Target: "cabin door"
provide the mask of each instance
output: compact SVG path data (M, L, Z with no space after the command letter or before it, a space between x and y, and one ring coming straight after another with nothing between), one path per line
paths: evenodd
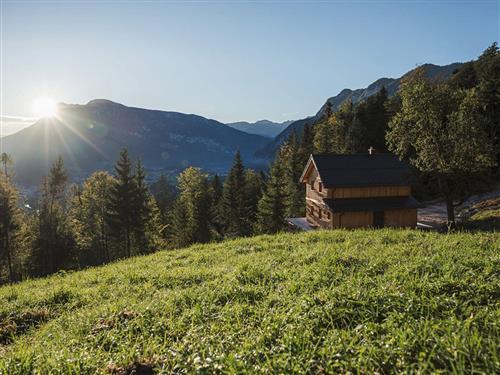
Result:
M376 211L374 212L373 213L373 226L376 228L380 228L384 226L384 211Z

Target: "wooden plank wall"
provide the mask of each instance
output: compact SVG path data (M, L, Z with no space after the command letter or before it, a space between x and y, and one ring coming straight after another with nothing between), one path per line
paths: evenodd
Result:
M334 214L334 219L333 226L336 228L352 228L369 227L373 225L373 212L369 211L364 212L352 212L340 213Z
M339 188L333 189L333 198L359 198L378 197L391 196L389 197L400 196L409 196L411 193L411 186L383 186L381 187L369 187L347 188Z
M409 227L414 228L417 224L417 209L401 209L399 210L388 210L384 212L384 226L391 227Z

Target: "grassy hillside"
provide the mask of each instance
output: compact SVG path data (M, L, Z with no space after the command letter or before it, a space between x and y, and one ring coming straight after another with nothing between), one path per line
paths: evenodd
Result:
M124 374L136 369L139 373L162 372L242 372L323 373L353 371L386 373L395 371L500 372L498 348L500 341L500 235L492 233L444 235L414 231L379 230L319 232L256 237L140 257L101 267L0 288L0 373L82 373L105 372Z

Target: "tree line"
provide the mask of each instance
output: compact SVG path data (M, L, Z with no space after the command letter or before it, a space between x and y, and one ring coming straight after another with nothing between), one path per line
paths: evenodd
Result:
M421 68L404 78L397 94L389 98L384 87L375 95L356 105L346 100L335 113L327 102L323 117L316 123L306 124L300 134L292 133L277 153L267 172L257 171L246 168L239 152L235 156L234 163L225 178L208 174L197 168L189 167L178 176L175 186L163 176L149 186L146 182L146 172L140 160L132 161L126 149L121 152L113 174L103 171L94 172L82 185L70 184L61 157L56 161L42 182L36 207L26 208L15 184L12 161L7 154L1 154L0 187L0 283L51 274L60 270L77 269L159 250L264 233L275 233L286 229L286 217L305 216L305 189L298 180L311 153L365 153L370 146L381 152L393 152L413 166L419 178L416 194L420 196L444 197L447 203L449 222L454 223L454 206L471 193L499 179L500 151L500 53L495 42L477 60L464 64L447 80L428 80Z
M71 270L94 266L137 255L146 254L161 249L177 248L189 245L263 233L271 233L284 229L284 217L297 212L300 208L289 206L286 197L299 189L298 178L280 166L281 178L246 168L239 152L235 154L234 164L223 181L218 175L210 175L195 167L188 167L178 177L175 186L163 175L151 185L146 184L146 172L140 160L131 161L127 149L122 149L112 174L105 171L96 171L81 184L70 183L61 156L55 161L40 186L38 202L32 207L27 207L14 183L13 162L7 154L1 154L2 168L0 172L0 283L11 282L33 277L45 276L63 270ZM295 182L286 187L286 177ZM279 162L272 169L277 170Z

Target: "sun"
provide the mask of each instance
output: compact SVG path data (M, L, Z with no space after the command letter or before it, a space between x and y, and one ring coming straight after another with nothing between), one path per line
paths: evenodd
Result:
M38 118L56 117L57 113L57 104L52 98L44 97L40 97L35 100L34 105L35 113Z

